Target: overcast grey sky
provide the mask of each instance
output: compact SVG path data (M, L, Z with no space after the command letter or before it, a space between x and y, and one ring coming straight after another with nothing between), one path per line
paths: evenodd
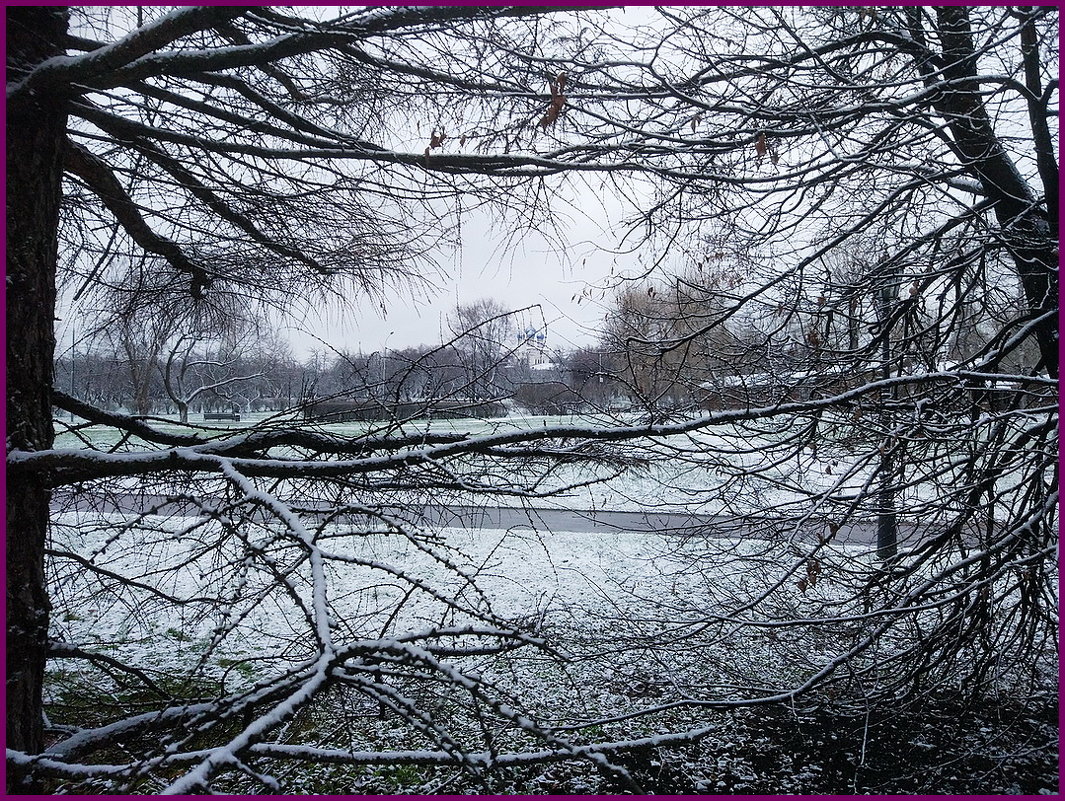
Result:
M542 232L518 227L497 217L489 206L463 213L461 246L431 253L437 267L426 272L424 285L386 288L383 305L375 298L356 295L315 304L308 310L294 306L290 318L275 321L298 359L305 359L314 351L373 351L437 344L451 339L446 317L457 303L469 303L489 296L513 311L539 304L539 308L514 317L515 336L526 325L546 330L548 348L566 350L595 343L603 316L612 297L612 277L639 271L637 255L620 251L624 215L633 211L631 198L582 186L570 186L572 201L559 196L554 205L556 231ZM69 298L65 298L57 325L57 354L69 353L73 337L79 350L87 346L88 322L77 318L72 332L68 318Z
M612 295L610 291L585 292L608 285L610 276L639 271L637 256L630 252L616 254L623 230L620 221L625 214L642 205L635 185L625 198L610 189L579 187L577 178L567 189L547 188L567 193L571 206L561 197L552 199L563 218L554 218L560 230L547 235L527 230L519 241L513 235L521 222L502 223L493 218L489 206L463 215L462 248L431 254L440 269L428 275L428 286L384 290L385 300L356 296L314 304L310 310L296 308L291 319L277 321L298 359L316 350L372 351L439 343L451 338L445 319L455 305L489 297L514 310L539 304L539 308L514 321L515 332L530 325L546 330L548 347L562 349L593 344ZM119 30L137 23L132 10L120 6L76 16L76 24L109 24ZM57 322L58 353L63 354L88 331L87 320L61 320ZM413 120L396 125L391 146L418 151L424 144L424 134L413 135ZM629 9L626 23L638 23L654 12ZM533 127L527 146L533 149L538 145ZM60 308L70 310L66 299Z
M598 198L590 203L589 189L578 191L579 208L558 207L562 231L546 235L530 230L515 244L488 208L472 213L464 220L461 249L436 254L443 274L430 275L437 288L389 290L385 315L378 302L361 296L330 303L288 323L288 337L298 358L327 345L337 349L367 352L439 343L450 338L446 317L456 304L492 297L511 310L540 304L539 308L514 319L515 330L526 320L530 325L547 327L547 346L564 350L594 343L609 297L610 276L632 271L637 261L632 253L618 253L622 198ZM590 287L601 291L584 292Z

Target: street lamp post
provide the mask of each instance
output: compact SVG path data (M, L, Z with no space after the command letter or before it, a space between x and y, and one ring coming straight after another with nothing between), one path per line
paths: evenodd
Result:
M897 554L897 532L896 489L894 484L895 470L890 433L893 423L890 404L893 399L893 391L885 385L880 394L880 423L885 436L881 446L879 464L880 484L878 505L877 546L878 559L887 560ZM881 332L883 339L881 349L881 378L888 379L891 373L890 317L894 284L888 283L883 287L880 300Z
M70 395L73 399L75 395L75 354L76 340L75 338L76 332L72 322L71 329L71 338L72 342L71 355L70 382ZM76 416L72 410L70 413L72 423Z

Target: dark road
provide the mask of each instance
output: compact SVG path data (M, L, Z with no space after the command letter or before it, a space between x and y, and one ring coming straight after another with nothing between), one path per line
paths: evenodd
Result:
M831 534L826 520L810 520L803 522L798 532L789 521L767 515L752 516L715 515L655 510L623 511L448 505L381 506L377 511L413 524L443 527L507 530L516 529L585 533L606 532L656 532L663 535L726 538L797 538L803 540L816 540ZM222 504L212 499L202 499L198 507L186 499L172 499L166 496L122 494L104 498L57 494L51 503L55 511L83 511L170 516L201 516L219 509ZM838 527L832 541L841 544L871 544L876 542L876 520L848 522ZM308 504L297 507L301 513L319 520L327 510L320 504ZM366 522L366 515L346 513L332 519L339 523ZM911 527L901 526L898 539L903 540Z

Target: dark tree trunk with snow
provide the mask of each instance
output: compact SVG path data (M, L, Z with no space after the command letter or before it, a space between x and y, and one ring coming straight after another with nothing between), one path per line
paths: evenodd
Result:
M977 71L977 59L968 9L961 6L938 7L937 12L945 59L944 76L951 86L937 98L937 108L949 122L956 146L966 166L979 181L993 203L996 217L1001 226L1003 241L1017 268L1031 316L1044 318L1035 329L1042 365L1054 379L1058 376L1058 265L1056 227L1009 155L994 128L985 106ZM1057 191L1057 169L1051 156L1050 165L1042 166L1043 179L1052 185L1045 187L1049 204L1049 191Z
M51 448L53 440L51 397L54 345L55 282L58 214L60 204L62 148L67 119L64 104L46 96L39 96L9 106L7 115L7 447L31 451ZM42 685L47 649L49 605L44 576L44 550L48 523L50 492L39 477L15 477L7 483L7 640L7 747L35 753L43 749ZM13 68L35 64L60 53L67 26L67 9L52 7L14 7L7 9L7 57L9 82ZM8 773L8 790L18 786L18 778Z

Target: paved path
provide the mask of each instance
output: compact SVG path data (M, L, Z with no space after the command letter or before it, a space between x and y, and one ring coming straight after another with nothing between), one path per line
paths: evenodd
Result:
M381 511L410 522L438 526L489 529L533 529L549 531L587 533L611 531L646 532L650 531L672 536L695 536L764 538L768 536L795 536L787 522L768 515L756 516L713 515L657 510L620 511L449 505L384 506ZM201 508L186 500L172 500L166 496L121 494L106 497L57 495L52 504L54 509L131 513L148 513L169 516L196 516L221 505L217 499L205 499ZM855 521L840 526L833 540L838 543L871 544L876 542L876 521ZM813 540L830 534L826 521L812 519L801 526L801 538ZM338 518L335 522L353 522L359 515L349 514ZM325 510L321 504L308 505L307 513L316 516L315 508ZM900 533L900 539L906 534L905 527Z
M542 530L587 533L603 531L657 532L675 536L764 537L770 532L779 536L787 531L785 522L768 516L751 517L699 514L674 511L641 510L637 511L573 510L538 508L527 508L452 506L448 507L419 507L416 512L424 515L426 520L435 525L498 529L533 528ZM874 543L876 539L876 521L860 521L841 526L834 539L841 543ZM829 530L825 521L811 521L803 526L803 537L828 536Z

